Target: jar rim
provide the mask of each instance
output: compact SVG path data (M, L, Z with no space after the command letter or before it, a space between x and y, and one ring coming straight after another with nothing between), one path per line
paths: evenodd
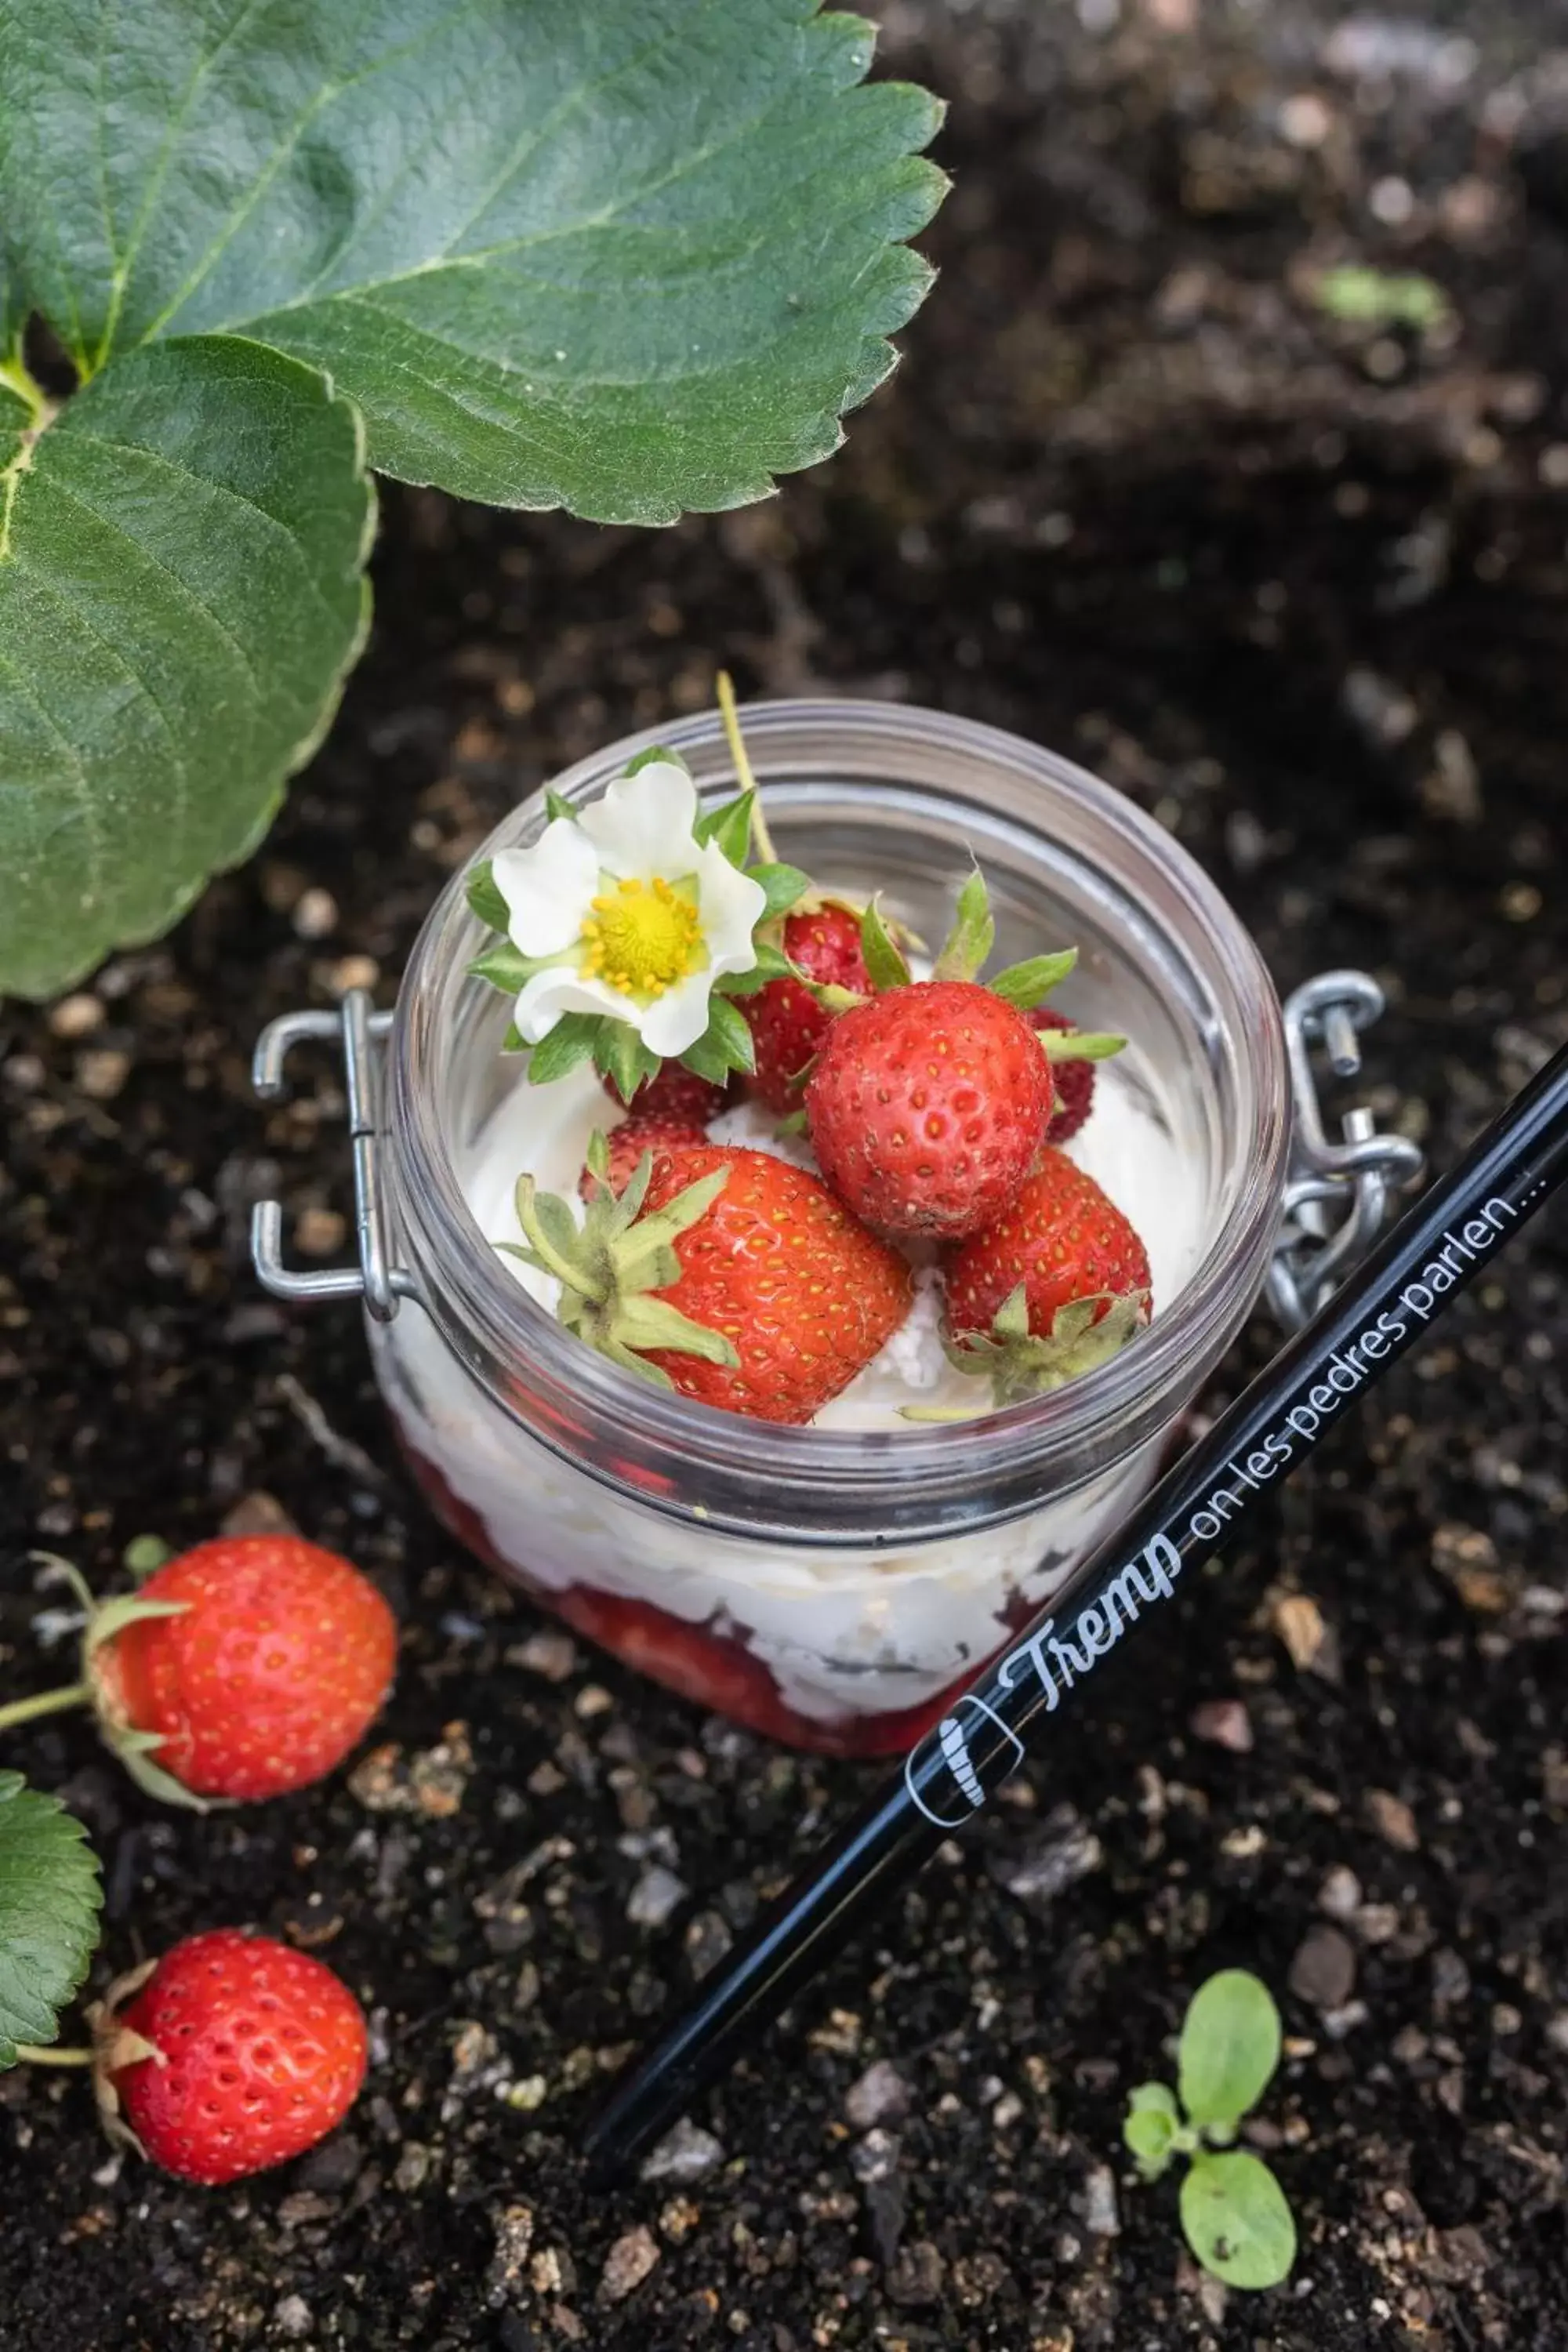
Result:
M697 1525L804 1543L845 1541L841 1515L830 1533L814 1523L850 1488L890 1515L885 1541L1005 1522L1075 1485L1165 1424L1222 1353L1261 1286L1278 1224L1290 1127L1288 1066L1279 1003L1257 945L1209 875L1155 821L1087 770L1003 729L915 705L823 698L752 702L744 709L748 750L759 776L802 769L801 740L823 742L809 764L853 779L849 743L868 761L918 741L942 756L991 758L1084 803L1110 846L1170 876L1203 932L1204 978L1226 1003L1237 1065L1250 1080L1251 1132L1232 1140L1243 1171L1228 1211L1176 1297L1131 1348L1062 1390L953 1424L913 1424L886 1432L772 1424L727 1412L637 1381L570 1333L507 1272L472 1215L435 1098L453 984L479 948L482 929L466 906L466 881L475 864L529 834L542 812L542 787L515 806L447 885L420 929L399 990L387 1060L398 1214L425 1305L451 1351L493 1399L553 1451L627 1497ZM616 740L553 779L565 798L589 799L638 751L659 743L686 755L705 791L735 783L717 714L710 711ZM753 1508L745 1487L770 1498Z

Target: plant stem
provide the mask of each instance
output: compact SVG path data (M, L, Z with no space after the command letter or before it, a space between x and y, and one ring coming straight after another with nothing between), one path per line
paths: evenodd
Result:
M742 792L753 794L751 823L752 836L759 862L772 864L779 862L762 806L762 795L741 730L732 682L727 670L717 673L716 688L724 731Z
M72 1685L0 1706L0 1730L7 1729L39 1717L90 1703L91 1689L85 1681Z
M67 2067L85 2067L93 2064L93 2053L91 2049L44 2047L16 2043L16 2047L17 2059L29 2063Z

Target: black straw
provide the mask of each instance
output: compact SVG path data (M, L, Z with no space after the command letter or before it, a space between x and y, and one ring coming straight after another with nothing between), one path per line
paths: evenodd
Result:
M1030 1753L1039 1753L1101 1658L1134 1629L1159 1620L1184 1569L1233 1545L1258 1507L1493 1257L1568 1175L1568 1046L1510 1105L1448 1176L1433 1185L1316 1318L1286 1347L1163 1479L1119 1532L1088 1559L1021 1638L957 1699L872 1803L826 1843L814 1863L616 2085L587 2133L586 2152L601 2178L626 2169L958 1828L962 1827Z

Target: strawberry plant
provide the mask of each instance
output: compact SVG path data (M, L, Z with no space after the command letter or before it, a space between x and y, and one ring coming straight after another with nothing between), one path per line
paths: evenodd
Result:
M1258 2156L1233 2146L1241 2122L1261 2097L1279 2064L1281 2035L1278 2010L1267 1988L1249 1971L1220 1971L1203 1984L1189 2004L1178 2044L1178 2094L1163 2082L1145 2083L1131 2092L1122 2134L1146 2180L1157 2180L1178 2155L1187 2161L1179 2198L1182 2226L1191 2250L1203 2267L1230 2286L1258 2290L1281 2283L1293 2265L1297 2244L1294 2221L1279 2182Z
M16 1772L0 1770L0 2071L24 2059L57 2060L62 2055L48 2049L58 2032L58 2013L81 1983L96 1942L101 1895L99 1865L81 1827L55 1797L29 1789Z
M647 525L748 502L836 446L841 412L862 401L892 364L887 339L919 306L930 273L902 243L931 217L943 183L920 154L937 124L935 102L910 86L866 83L872 28L801 0L595 0L587 8L491 0L455 12L446 0L174 0L153 11L68 0L46 10L0 0L0 989L43 997L86 972L112 947L152 938L264 835L287 780L319 743L366 632L374 472L496 503ZM641 936L614 906L605 947Z

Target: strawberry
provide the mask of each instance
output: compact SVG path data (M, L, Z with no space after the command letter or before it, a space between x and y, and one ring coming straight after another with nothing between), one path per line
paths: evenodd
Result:
M658 1152L669 1149L705 1145L708 1139L705 1128L682 1118L650 1116L638 1110L610 1133L607 1145L607 1168L603 1179L585 1164L578 1187L583 1198L588 1201L603 1180L616 1197L625 1190L644 1151Z
M947 1319L953 1344L949 1353L961 1369L993 1377L998 1404L1058 1386L1104 1361L1147 1323L1151 1308L1150 1269L1145 1247L1128 1220L1089 1176L1056 1148L1047 1147L1010 1207L999 1220L953 1251L945 1271Z
M778 1423L805 1423L869 1362L908 1313L913 1284L908 1265L855 1222L816 1176L765 1153L704 1144L647 1154L618 1200L605 1186L590 1201L583 1227L575 1229L563 1202L537 1193L531 1177L519 1179L516 1208L527 1245L501 1245L563 1284L560 1319L622 1368L710 1405ZM596 1137L588 1161L596 1176L608 1168L605 1140Z
M993 1223L1013 1200L1043 1140L1053 1101L1051 1068L1026 1016L1015 1007L972 981L937 980L894 988L841 1014L831 1025L805 1093L810 1139L823 1175L857 1217L888 1234L956 1239Z
M676 1061L669 1060L635 1089L628 1107L632 1118L641 1120L677 1123L703 1129L724 1108L727 1097L725 1087L710 1082ZM613 1081L607 1077L601 1079L606 1095L620 1108L622 1099Z
M1092 1058L1072 1056L1069 1048L1068 1054L1050 1054L1056 1099L1047 1130L1046 1142L1059 1148L1082 1129L1092 1108L1095 1083L1094 1063ZM1069 1038L1076 1034L1075 1024L1060 1013L1043 1004L1029 1013L1030 1024L1038 1032L1053 1033Z
M383 1704L394 1676L396 1623L381 1595L347 1559L294 1536L258 1535L214 1539L167 1562L144 1581L135 1598L107 1603L88 1635L88 1679L106 1737L132 1770L159 1794L189 1802L212 1798L253 1801L299 1789L328 1773L361 1738Z
M799 1107L799 1078L820 1048L834 1016L803 981L784 976L773 981L753 995L737 1000L752 1031L755 1058L752 1089L771 1109L783 1115ZM783 929L783 952L815 983L861 993L870 988L861 944L860 916L841 902L824 902L789 915Z
M191 1937L115 1989L93 2018L100 2095L113 2135L132 2134L146 2156L182 2180L218 2187L299 2155L334 2129L353 2105L363 2080L368 2054L365 2020L354 1997L322 1962L268 1937L224 1928Z

